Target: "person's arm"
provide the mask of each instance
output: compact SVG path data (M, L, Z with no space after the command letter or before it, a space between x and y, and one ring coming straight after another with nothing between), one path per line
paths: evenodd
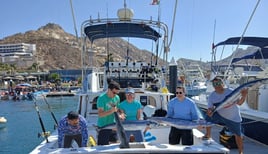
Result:
M82 147L86 147L87 146L88 138L88 133L87 124L86 120L82 117L80 118L81 120L81 126L82 130L81 128L82 133L81 131L82 139Z
M111 109L107 111L104 111L103 108L98 108L98 116L100 117L104 117L108 115L113 114L115 112L117 112L117 107L113 106L115 107L111 107Z
M208 116L212 116L213 111L215 107L212 102L213 93L215 92L211 93L208 98L207 112L206 110L206 112Z
M64 133L64 129L63 120L61 120L58 127L58 147L61 148L63 147L63 141Z
M198 111L199 113L198 108L195 103L194 101L193 104L191 108L191 112L192 114L191 117L192 115L192 120L198 120L202 118L203 117L199 117Z
M241 105L245 102L247 94L248 94L248 89L246 88L244 90L243 88L240 92L241 94L241 97L236 104Z
M167 105L167 117L168 117L172 118L174 113L174 110L173 112L174 108L172 104L172 101L169 101Z
M141 115L143 111L142 110L142 106L140 102L141 101L136 100L138 105L137 115L136 119L137 117L137 120L141 120Z
M137 112L137 120L140 120L142 111L142 109L138 109Z

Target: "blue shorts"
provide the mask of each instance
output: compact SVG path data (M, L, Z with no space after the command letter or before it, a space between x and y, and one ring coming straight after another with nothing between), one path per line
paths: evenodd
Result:
M217 112L215 112L212 117L209 117L207 114L205 117L206 121L218 124L223 124L233 133L239 136L242 136L242 132L241 123L239 122L235 122L230 120L223 117Z

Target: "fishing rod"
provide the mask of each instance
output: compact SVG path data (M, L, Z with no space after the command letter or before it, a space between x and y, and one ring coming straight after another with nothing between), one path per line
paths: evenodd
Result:
M243 122L240 124L245 125L259 122L267 122L268 120L267 118L263 118L259 120L255 120L246 122Z
M39 120L43 133L42 134L38 133L38 137L42 136L45 137L47 143L49 143L48 138L48 137L50 134L50 132L47 132L44 126L44 124L41 117L38 106L37 105L35 97L33 97L34 99L33 100L35 107Z
M54 129L58 127L58 123L56 118L53 112L52 111L50 106L45 96L43 94L42 96L44 100L47 105L52 117L55 123L54 127L55 125Z

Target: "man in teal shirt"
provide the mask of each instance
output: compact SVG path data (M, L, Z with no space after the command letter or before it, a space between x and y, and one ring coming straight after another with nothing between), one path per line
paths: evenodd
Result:
M120 85L116 82L112 80L109 83L107 92L100 95L97 100L98 116L98 120L97 124L99 128L101 128L107 125L115 123L114 114L114 112L117 112L117 108L120 101L118 94L120 90ZM115 130L109 129L100 129L99 133L98 134L98 145L108 145L110 141L111 142L116 142L117 140L117 135Z

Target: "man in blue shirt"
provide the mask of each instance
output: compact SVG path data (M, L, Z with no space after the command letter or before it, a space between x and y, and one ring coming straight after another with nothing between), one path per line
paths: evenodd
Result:
M182 86L178 86L176 89L176 97L175 97L169 101L168 106L167 117L180 119L194 121L192 120L197 120L199 119L197 109L195 102L191 99L185 96L185 88ZM193 131L188 129L180 129L173 127L172 126L170 131L169 138L169 144L179 144L181 139L182 145L193 145Z
M60 120L58 128L58 144L59 148L70 148L72 143L72 140L75 140L77 143L79 147L85 147L87 146L88 136L87 124L86 120L82 116L77 113L73 111L70 111L69 113Z

